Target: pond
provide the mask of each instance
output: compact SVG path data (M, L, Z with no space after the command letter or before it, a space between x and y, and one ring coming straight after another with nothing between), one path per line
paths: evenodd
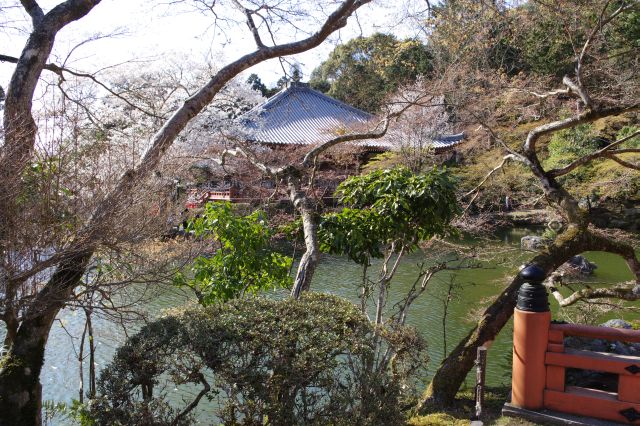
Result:
M417 328L428 342L430 359L428 368L429 374L433 374L444 355L444 336L442 319L446 294L451 279L455 279L456 286L453 297L447 309L446 334L446 344L448 352L466 335L473 324L473 314L486 303L487 299L499 293L517 271L517 266L531 257L531 253L519 250L519 237L536 232L524 229L512 229L499 235L499 239L490 241L464 240L463 244L480 243L483 250L501 252L490 262L486 262L484 268L442 272L430 284L427 292L414 302L406 323ZM79 385L77 350L84 323L83 312L64 310L60 315L51 332L45 355L45 364L41 376L44 400L68 403L77 398ZM324 256L318 268L312 286L312 290L336 294L358 303L358 284L361 279L361 268L346 258L333 256ZM488 386L510 384L511 362L512 327L510 322L500 334L488 352L487 379ZM116 347L125 340L125 333L121 327L104 319L96 318L94 324L96 339L96 359L98 371L111 360ZM618 282L631 279L631 275L622 259L605 253L585 253L586 258L598 265L597 272L588 280L599 283ZM399 269L390 289L390 306L404 294L416 278L419 262L428 261L425 254L413 254L408 256ZM164 309L175 307L193 301L192 295L167 285L145 308L154 316L160 315ZM552 311L557 312L557 303L550 297ZM637 319L638 315L626 314L626 319ZM128 327L127 334L133 333L137 327ZM594 320L601 322L609 318L605 316ZM84 370L86 375L88 368L85 360ZM374 264L370 272L376 271ZM274 294L278 298L282 293Z

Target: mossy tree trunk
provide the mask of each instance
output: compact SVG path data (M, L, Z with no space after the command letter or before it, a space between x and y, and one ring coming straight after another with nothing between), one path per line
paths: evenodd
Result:
M41 386L39 378L44 361L45 348L52 325L58 313L64 306L83 274L92 252L85 250L66 260L51 278L45 287L35 298L20 325L8 352L0 361L0 426L35 425L41 424Z
M478 348L487 342L493 341L512 316L516 303L518 289L522 283L521 276L517 275L484 312L477 324L469 333L442 362L432 380L424 396L421 408L425 408L429 405L441 406L450 404L454 399L458 390L463 383L469 371L473 368ZM531 262L541 267L547 273L554 270L576 254L581 253L586 245L585 239L578 236L578 231L574 228L569 228L555 243L542 253L534 257Z

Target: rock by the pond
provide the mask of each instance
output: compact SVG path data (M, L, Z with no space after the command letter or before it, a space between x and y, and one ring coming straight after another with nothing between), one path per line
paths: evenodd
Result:
M632 324L628 322L621 319L611 319L602 324L600 326L607 327L626 329L631 329L633 328Z
M566 265L570 267L580 273L586 275L591 275L597 267L597 265L589 261L584 257L580 255L574 256L566 262Z
M521 238L521 249L524 250L536 251L544 247L548 243L544 238L537 236L525 236Z

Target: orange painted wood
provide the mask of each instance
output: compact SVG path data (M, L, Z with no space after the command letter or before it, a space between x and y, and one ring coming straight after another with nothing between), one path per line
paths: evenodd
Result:
M562 392L565 390L565 368L556 366L547 366L546 371L546 389L554 390Z
M636 403L640 403L640 372L634 376L619 376L618 389L618 400L623 401Z
M623 409L634 408L640 412L640 404L617 401L615 393L574 387L568 386L565 393L552 390L545 390L544 395L544 404L545 408L562 412L614 421L622 423L630 423L626 418L619 413Z
M621 375L634 375L625 368L633 364L640 366L640 358L636 357L606 353L586 351L570 349L566 349L564 353L547 352L545 360L546 364L551 365L605 372Z
M564 333L560 330L556 330L552 328L549 331L549 342L552 343L562 344L564 339Z
M550 312L530 312L514 309L514 333L512 383L512 404L519 407L534 410L542 408L546 376L545 356L547 347L549 326L551 318Z
M550 324L550 336L555 335L554 332L561 332L565 335L574 336L594 338L599 338L609 340L617 340L625 342L629 342L640 343L640 330L622 329L607 327L600 327L571 324Z
M566 393L573 395L585 397L594 398L610 401L618 401L616 392L612 392L594 389L586 388L575 386L567 386L565 390Z
M555 352L560 353L564 352L564 344L550 343L547 345L547 351L550 352Z

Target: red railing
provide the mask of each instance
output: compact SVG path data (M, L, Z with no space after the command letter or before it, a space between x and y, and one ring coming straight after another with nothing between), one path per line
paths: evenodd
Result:
M566 348L564 342L564 337L571 336L635 343L640 343L640 331L569 324L550 324L548 334L548 343L545 358L546 377L543 399L544 408L556 411L632 424L640 424L640 357ZM575 386L566 386L565 371L570 368L615 374L618 378L617 392L612 392Z
M235 188L232 187L227 190L215 191L203 191L201 192L195 189L191 190L186 203L185 207L189 209L197 208L201 206L208 201L235 201L237 194Z

